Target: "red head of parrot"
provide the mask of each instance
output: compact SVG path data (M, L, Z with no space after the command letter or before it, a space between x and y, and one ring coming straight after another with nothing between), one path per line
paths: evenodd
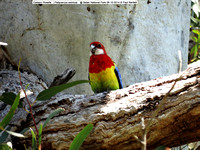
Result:
M98 73L104 70L113 66L114 66L114 63L110 57L108 56L104 47L100 42L95 41L90 44L90 56L89 69L89 73Z

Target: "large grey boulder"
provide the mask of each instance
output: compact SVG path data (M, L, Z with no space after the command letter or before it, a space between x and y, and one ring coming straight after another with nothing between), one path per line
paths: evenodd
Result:
M187 62L189 36L190 12L190 0L153 0L149 3L145 0L140 0L138 5L39 5L34 5L29 1L18 0L18 1L7 0L0 2L0 40L8 43L7 49L13 61L17 64L21 56L22 60L22 67L27 68L34 72L49 84L55 76L61 73L68 67L74 67L77 72L72 80L84 79L88 79L89 48L89 44L94 41L100 41L105 47L107 52L116 63L121 73L124 86L143 81L149 80L158 77L177 73L179 64L178 55L178 50L181 50L183 58L183 68L186 68ZM89 86L85 84L70 90L67 92L88 94L92 92Z

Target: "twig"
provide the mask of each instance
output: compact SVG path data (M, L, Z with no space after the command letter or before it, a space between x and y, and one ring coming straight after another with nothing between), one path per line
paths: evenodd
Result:
M147 140L146 136L145 127L146 129L145 125L143 116L141 119L141 123L143 135L143 137L141 140L138 136L134 135L133 135L136 140L142 145L142 149L141 147L142 150L146 150L147 143L146 138Z
M142 144L142 148L140 149L145 150L146 150L147 144L147 135L149 128L150 127L152 123L154 118L158 115L159 112L162 108L170 94L170 93L174 88L177 82L177 81L181 80L182 76L183 75L185 71L181 74L182 66L182 57L181 52L182 51L178 50L179 66L179 71L178 69L179 76L174 82L172 86L169 91L168 91L164 97L161 101L159 105L158 106L158 107L154 112L151 119L147 125L146 127L145 125L143 116L141 119L141 123L143 135L142 140L137 137L139 136L134 135L134 137L138 142Z
M149 128L150 127L152 123L154 118L158 115L159 112L162 108L165 103L171 92L174 88L177 82L177 81L181 80L182 76L183 75L185 71L181 73L182 67L182 57L180 49L178 52L179 60L179 75L178 77L174 82L172 86L169 91L168 91L164 97L161 101L159 105L158 106L158 107L154 112L151 119L147 125L144 132L143 138L145 139L146 136L148 132Z
M146 150L147 144L147 134L145 130L146 129L144 121L144 120L143 116L141 120L142 125L142 129L143 135L142 143L143 147L142 145L142 150Z
M25 95L25 97L30 108L30 113L33 120L36 131L37 135L38 134L38 130L36 124L35 119L32 112L32 107L27 96L26 92L23 87L21 79L20 66L21 59L20 59L18 67L18 71L20 83L20 85Z
M137 137L139 136L133 135L136 140L140 143L142 144L142 140L139 139L141 138Z

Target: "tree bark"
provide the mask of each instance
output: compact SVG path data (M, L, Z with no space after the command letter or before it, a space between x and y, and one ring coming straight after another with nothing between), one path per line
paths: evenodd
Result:
M44 102L37 102L33 107L34 115L38 126L45 121L49 114L58 108L64 108L64 111L52 119L43 131L42 138L42 149L48 149L67 150L75 136L89 123L93 124L94 128L82 145L81 149L94 150L106 149L109 150L116 150L120 149L127 150L134 150L141 149L141 143L134 137L136 136L143 140L143 129L141 122L141 118L144 118L144 123L146 127L149 125L147 135L147 149L153 149L161 145L165 145L169 147L177 146L188 143L200 140L200 61L189 65L188 69L181 73L159 78L149 81L135 84L125 88L107 93L103 93L92 95L79 95L59 94L48 101ZM31 144L31 134L29 130L26 134L27 138L21 140L16 144L30 146ZM34 126L30 116L27 115L26 119L21 122L22 128L26 126ZM165 97L166 99L161 108L160 104ZM169 91L175 82L175 86L169 93ZM19 121L17 127L20 131ZM159 108L158 113L155 113ZM12 124L14 127L15 123Z

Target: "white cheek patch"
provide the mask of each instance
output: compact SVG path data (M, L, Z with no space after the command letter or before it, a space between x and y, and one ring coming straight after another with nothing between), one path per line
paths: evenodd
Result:
M99 55L104 54L104 51L101 49L97 49L96 48L95 55Z

